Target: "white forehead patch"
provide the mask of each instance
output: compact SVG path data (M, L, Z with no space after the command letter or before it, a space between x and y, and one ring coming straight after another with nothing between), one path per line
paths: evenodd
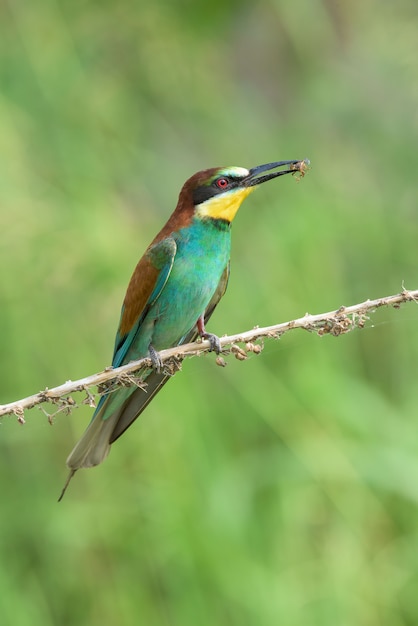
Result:
M245 168L233 166L229 167L227 167L223 169L221 174L234 177L234 175L240 177L248 176L249 174L249 170Z

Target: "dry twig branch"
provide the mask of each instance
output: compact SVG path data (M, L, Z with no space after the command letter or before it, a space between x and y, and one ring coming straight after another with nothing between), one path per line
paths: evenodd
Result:
M388 306L399 308L401 304L412 301L418 302L418 290L411 291L404 289L398 294L367 301L347 307L343 306L336 310L316 315L307 314L301 318L267 327L256 327L251 330L237 334L220 338L223 354L232 354L240 360L246 359L248 352L261 353L262 345L252 343L263 338L279 338L285 333L298 328L313 332L319 335L330 334L336 337L357 328L362 328L369 317L377 308ZM99 373L74 381L69 381L54 388L45 390L23 399L0 406L0 416L11 414L15 415L20 423L24 423L24 411L44 403L53 403L58 409L51 415L44 411L50 420L58 411L70 412L77 404L70 395L75 392L83 392L87 395L81 403L95 407L95 395L89 390L98 384L100 393L131 384L144 385L146 391L146 384L142 383L141 374L151 366L151 359L145 358L114 369L110 367ZM210 346L209 341L200 341L164 350L159 353L168 373L173 374L180 368L181 361L188 356L199 355L207 351ZM217 365L226 365L223 357L217 357ZM244 344L242 348L237 343Z

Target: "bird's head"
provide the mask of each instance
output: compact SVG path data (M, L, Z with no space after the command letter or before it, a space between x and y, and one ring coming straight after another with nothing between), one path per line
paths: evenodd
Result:
M193 206L193 214L199 217L232 222L243 200L260 184L277 177L291 173L299 172L303 175L308 165L308 161L291 160L269 163L249 169L235 166L209 169L197 173L187 180L182 189L179 199L179 207L191 209ZM286 166L286 169L278 169Z

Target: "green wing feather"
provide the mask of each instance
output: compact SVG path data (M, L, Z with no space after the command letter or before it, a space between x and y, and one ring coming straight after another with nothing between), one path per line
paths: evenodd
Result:
M173 264L177 248L174 239L169 237L151 246L139 262L130 282L122 310L121 318L116 339L112 366L116 367L134 358L129 352L149 308L157 300L169 277ZM146 396L146 392L134 387L122 387L115 392L102 396L91 421L83 435L70 454L67 460L67 466L72 470L94 466L102 462L109 452L110 444L113 440L113 431L118 425L118 421L124 414L124 407L129 405L130 398L138 392ZM136 357L147 356L143 354Z
M137 418L142 413L153 398L161 389L171 376L163 373L159 373L153 370L146 379L146 391L138 388L134 392L126 401L119 411L119 416L110 438L110 443L112 443L125 432L125 431ZM229 278L229 263L223 273L221 279L215 292L205 311L204 318L206 324L226 290ZM192 342L196 340L198 336L197 330L194 328L189 334L184 337L181 343L184 344Z

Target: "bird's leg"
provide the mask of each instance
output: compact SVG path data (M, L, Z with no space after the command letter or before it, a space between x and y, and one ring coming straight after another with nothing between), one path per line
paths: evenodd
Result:
M209 351L213 351L218 355L222 350L220 340L218 336L214 334L206 332L204 320L204 315L202 314L197 321L197 328L199 335L201 338L209 341L210 345Z
M152 363L152 367L158 372L156 373L160 373L162 368L163 368L163 363L159 354L152 345L151 343L148 348L150 358Z

